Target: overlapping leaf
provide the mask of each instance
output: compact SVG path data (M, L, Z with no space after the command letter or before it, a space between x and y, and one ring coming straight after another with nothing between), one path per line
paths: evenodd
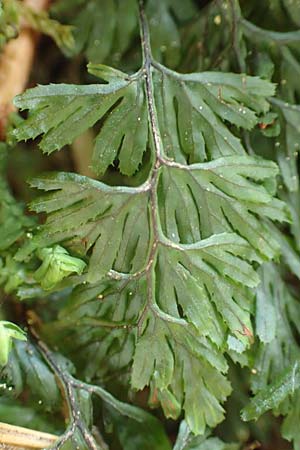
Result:
M102 78L107 78L112 81L107 84L81 86L67 85L41 86L25 93L22 102L23 106L17 102L21 108L33 108L35 112L22 127L16 130L15 134L18 139L34 138L43 132L44 136L40 144L43 151L50 153L73 141L77 136L100 120L104 115L105 119L100 132L95 142L94 157L93 161L96 172L103 173L110 164L119 156L120 168L123 173L130 174L134 173L139 165L146 147L147 133L147 117L142 82L140 78L134 79L120 72L105 67L100 72Z
M3 251L7 249L25 234L26 229L33 225L33 221L24 215L22 205L15 200L10 191L5 177L6 161L6 156L7 150L5 145L1 142L0 151L0 250Z
M254 376L252 382L254 391L256 392L275 378L280 374L283 368L293 364L295 360L299 358L299 350L291 322L292 322L298 331L299 327L300 304L290 293L273 264L264 265L261 273L262 279L262 283L258 289L257 302L256 331L260 339L265 345L261 345L257 355L256 365L255 367L258 371L259 377Z
M282 131L279 137L275 142L275 146L277 154L278 161L284 181L290 191L294 191L298 190L297 159L298 158L300 134L299 122L300 116L300 105L291 105L284 103L280 104L282 125Z
M299 138L300 134L299 123L299 107L298 103L299 89L299 85L298 81L300 72L299 60L300 56L299 51L300 31L281 32L273 31L256 26L246 20L241 18L240 23L240 45L244 37L249 48L254 49L257 54L253 64L255 73L280 83L278 97L272 101L275 110L279 115L277 122L278 131L274 134L275 138L271 142L269 141L267 145L271 143L281 169L284 182L290 191L298 190L297 160L299 149ZM282 10L291 12L292 8L295 12L294 20L297 17L297 7L291 2L283 2ZM279 68L278 74L274 69ZM271 122L268 127L274 125Z
M95 0L87 0L67 1L57 1L51 10L57 15L74 26L75 47L67 52L72 55L83 52L89 61L96 63L110 62L115 63L119 62L123 55L134 45L139 33L137 4L135 0L124 1L120 0L105 0L100 3ZM163 61L172 67L176 67L180 61L181 55L181 48L180 24L192 19L197 10L192 0L187 0L184 5L178 0L148 0L146 7L152 37L151 42L155 58Z
M146 148L148 132L147 109L145 95L145 80L142 71L130 76L101 65L90 65L90 71L101 78L107 80L108 84L89 85L85 86L63 85L39 86L16 98L16 105L22 109L29 109L32 113L27 120L13 132L18 140L34 138L44 133L40 146L44 152L49 153L71 143L74 138L103 118L101 130L96 139L94 151L93 166L96 172L102 174L114 160L118 158L120 171L131 176L138 168ZM234 74L222 74L210 72L198 74L183 75L170 71L162 66L156 65L153 73L157 108L158 120L163 141L165 154L179 162L200 162L218 157L245 153L240 142L224 125L223 121L248 129L254 126L258 120L256 115L267 110L268 106L265 97L274 93L273 85L260 79Z
M257 292L256 325L256 331L261 341L255 360L255 373L252 377L252 388L255 396L243 411L242 416L244 420L256 419L266 411L272 410L276 413L280 413L286 416L282 429L283 436L290 440L294 440L296 449L299 444L299 433L295 423L299 417L298 405L299 399L300 378L299 371L300 351L295 330L299 333L300 303L295 297L291 295L273 264L269 263L262 267L262 283Z
M243 411L242 416L244 420L258 419L262 414L269 410L273 409L275 410L279 408L284 400L290 395L294 394L295 390L298 390L300 386L299 362L297 360L292 366L284 370L282 374L270 386L258 393L247 407Z
M135 0L130 0L126 2L111 0L105 0L100 3L96 0L79 0L75 1L57 1L53 8L53 12L71 23L74 28L74 33L75 43L74 48L68 51L69 54L74 55L80 52L84 52L90 62L102 62L109 56L113 55L112 60L117 60L129 46L133 37L133 33L138 31L137 22L137 9Z
M293 53L287 45L281 49L280 73L282 81L280 89L280 96L282 100L274 99L274 108L279 114L281 133L273 142L277 157L285 184L290 191L294 191L298 190L298 182L297 159L300 146L299 142L300 138L300 129L299 125L300 113L300 106L297 104L300 91L298 81L300 73L299 54L298 58Z
M146 12L149 19L149 24L151 36L151 46L153 50L153 55L157 60L162 61L170 67L177 67L181 59L181 37L179 25L193 18L197 10L193 0L187 0L184 4L179 0L149 0L147 4Z

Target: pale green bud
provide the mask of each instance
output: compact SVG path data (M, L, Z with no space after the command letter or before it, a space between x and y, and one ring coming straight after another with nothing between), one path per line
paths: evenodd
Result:
M42 288L46 290L51 290L63 279L72 273L81 274L86 265L85 262L78 258L69 255L66 249L56 244L53 248L45 248L37 252L38 257L43 261L41 266L37 270L34 275L35 279L40 283Z

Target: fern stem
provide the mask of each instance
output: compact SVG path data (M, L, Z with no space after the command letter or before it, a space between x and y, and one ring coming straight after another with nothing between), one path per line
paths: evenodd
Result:
M138 329L140 334L141 332L143 323L149 309L155 304L153 288L154 280L154 275L153 264L156 259L158 244L160 240L161 228L159 217L157 197L157 187L159 176L159 169L161 165L162 151L162 142L159 130L154 98L152 75L152 60L150 40L149 30L144 7L144 0L139 0L139 15L141 42L143 58L143 71L145 79L146 93L147 104L151 135L154 148L154 160L150 178L150 211L153 230L153 242L147 266L145 270L148 282L147 301L141 313L138 323ZM156 316L156 308L153 308L153 312Z
M159 167L159 158L162 154L162 144L159 130L157 117L155 109L153 89L151 68L152 64L152 58L151 51L149 30L145 13L144 6L144 1L140 0L139 3L140 30L141 34L141 41L143 57L143 62L146 87L146 92L147 100L151 131L154 144L155 151L156 157L156 162L155 166Z

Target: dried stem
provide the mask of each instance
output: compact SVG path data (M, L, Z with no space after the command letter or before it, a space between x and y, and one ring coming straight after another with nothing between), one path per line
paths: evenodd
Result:
M10 425L4 423L0 423L0 443L5 446L3 448L15 448L41 449L47 447L52 444L57 440L57 436L50 434L37 431L21 427Z

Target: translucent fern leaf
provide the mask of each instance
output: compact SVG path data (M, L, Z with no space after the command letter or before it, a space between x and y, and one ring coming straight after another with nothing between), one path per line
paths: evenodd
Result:
M34 138L43 134L40 146L44 152L50 153L70 143L80 134L103 118L102 126L95 142L93 161L94 170L100 174L118 158L120 171L131 176L138 168L147 145L148 133L148 121L143 70L131 76L100 65L89 65L89 71L107 81L107 84L81 86L69 85L60 85L40 86L30 90L15 99L15 104L20 108L32 111L29 118L14 131L14 136L19 140ZM157 116L166 156L173 158L178 162L200 162L218 157L245 153L240 142L224 125L224 120L247 129L252 128L258 121L257 114L267 110L268 106L265 97L274 93L273 85L260 79L233 74L225 74L209 72L200 74L182 75L155 64L153 76L157 106Z
M96 376L98 370L93 363L105 359L113 366L124 368L133 362L132 385L135 390L150 386L150 404L160 404L168 417L177 417L183 408L190 428L196 434L203 433L206 426L215 426L223 417L222 403L231 391L225 375L227 368L224 354L234 341L241 351L253 342L251 320L254 299L250 290L260 282L254 268L264 260L274 258L280 248L270 234L267 219L289 221L289 213L283 202L276 198L276 178L278 171L276 164L248 156L234 133L237 128L251 129L268 109L267 97L273 94L275 86L265 81L243 75L209 72L184 75L172 71L154 61L151 52L145 12L141 5L140 16L144 61L140 71L130 76L104 66L90 66L90 71L108 83L86 86L70 86L62 85L34 88L16 99L16 104L23 109L29 109L29 117L13 132L18 139L27 139L42 135L41 146L44 151L50 152L72 142L75 137L96 123L99 130L95 141L94 166L102 174L110 164L118 165L121 172L132 176L140 167L146 150L152 157L147 180L138 187L112 186L79 175L62 173L42 176L32 181L32 185L49 193L32 203L33 210L46 213L47 221L30 241L16 255L19 260L26 259L41 247L62 244L74 257L80 256L87 264L82 280L85 284L77 288L81 295L72 298L54 327L73 328L72 337L94 359L88 369L89 375ZM48 336L50 324L45 328Z
M137 344L133 368L132 383L133 388L141 389L151 382L161 398L163 409L166 405L163 400L169 398L163 394L165 390L169 390L179 402L183 402L186 421L193 432L200 435L204 432L206 425L214 426L222 420L224 411L220 403L224 401L231 391L230 385L223 374L227 369L226 361L218 355L215 349L204 340L199 339L193 330L178 324L164 322L149 314L147 328ZM193 374L191 379L191 369L193 369ZM178 383L174 381L179 378Z
M125 74L105 67L101 72L101 76L112 81L107 84L81 86L63 85L41 86L25 93L23 99L15 102L22 108L34 108L35 112L28 120L15 131L16 139L29 139L44 133L40 146L44 152L50 153L73 141L77 136L96 123L105 116L101 131L96 139L93 160L94 168L97 173L103 173L110 164L118 157L120 161L120 170L124 173L130 175L136 171L142 159L143 153L146 149L147 133L147 115L142 82L142 78L132 79Z

